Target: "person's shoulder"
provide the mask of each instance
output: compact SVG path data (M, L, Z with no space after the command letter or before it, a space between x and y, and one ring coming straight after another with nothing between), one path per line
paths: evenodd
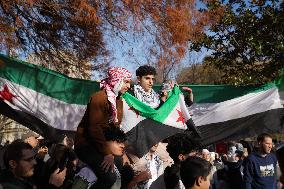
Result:
M26 189L22 187L24 186L20 186L14 183L1 183L1 185L0 189L1 189L1 187L4 189L8 188L9 189Z
M256 152L253 152L247 156L246 160L249 161L254 161L258 156Z
M273 153L269 153L268 156L269 157L274 161L277 162L277 158L275 154Z
M100 90L92 94L91 98L96 97L103 97L107 96L106 93L106 91L104 90Z
M11 173L12 172L6 169L1 169L0 172L0 184L2 182L6 182L7 180L11 180L13 178L13 174Z
M91 103L95 103L107 101L107 95L105 90L101 90L95 93L91 96L90 101Z
M160 175L155 181L154 180L150 187L149 189L158 189L156 188L162 189L166 189L165 183L164 180L164 174Z
M26 183L25 180L20 180L14 177L12 173L8 170L4 169L5 170L1 170L0 179L0 183L1 183L3 188L6 189L4 188L15 189L23 189L30 188L30 186L27 181Z

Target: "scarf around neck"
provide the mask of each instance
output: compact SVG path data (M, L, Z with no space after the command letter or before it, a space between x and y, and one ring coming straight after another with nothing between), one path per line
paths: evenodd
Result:
M139 85L134 85L134 94L137 99L154 109L158 107L160 104L160 96L152 89L148 92L147 92Z
M108 71L108 77L104 79L100 82L100 87L101 89L105 89L107 96L108 100L111 104L112 112L112 119L113 123L117 123L118 122L117 113L116 103L116 99L118 96L122 86L125 79L127 79L131 80L132 75L129 71L124 68L118 67L113 67L115 68L110 68Z

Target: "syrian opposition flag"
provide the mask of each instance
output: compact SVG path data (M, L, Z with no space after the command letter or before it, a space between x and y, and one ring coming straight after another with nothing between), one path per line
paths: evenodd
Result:
M121 125L123 130L127 133L128 139L129 144L134 148L136 154L141 157L154 145L166 138L177 133L182 132L187 129L188 125L192 124L192 120L188 110L185 104L184 96L176 85L173 90L169 94L168 98L164 104L157 110L154 109L143 103L133 96L128 93L123 95L123 117Z
M71 78L45 68L0 55L0 113L12 119L45 137L51 139L56 138L62 134L73 135L85 111L89 99L92 93L99 90L99 84L96 82Z
M280 133L284 131L283 93L284 89L284 73L282 77L271 83L261 86L252 87L250 86L240 87L221 85L209 85L211 86L198 85L190 86L193 90L195 103L191 106L188 113L185 108L181 94L178 88L175 88L166 103L165 102L159 110L154 110L150 108L138 101L129 94L124 94L124 116L122 128L127 133L130 143L140 155L145 150L165 137L169 136L177 132L182 132L186 127L190 120L193 120L201 135L201 142L205 145L220 141L239 139L247 137L255 136L263 132L274 133ZM46 138L52 139L63 133L73 135L84 113L91 94L99 90L99 83L97 82L71 78L45 68L0 55L0 113L35 131Z
M284 99L284 69L281 77L273 82L260 86L253 87L249 86L244 86L240 87L216 85L214 86L191 86L194 92L195 102L190 108L193 120L198 129L202 134L202 138L201 143L204 145L208 145L220 141L225 141L236 140L248 137L256 136L263 132L272 133L284 133L284 111L283 107Z
M71 78L47 69L35 65L20 61L1 55L0 58L2 66L0 70L0 113L9 117L35 131L46 138L53 139L62 134L66 134L72 136L83 116L90 97L93 93L99 90L99 83L95 82ZM132 145L136 148L139 148L140 155L148 150L154 142L158 142L164 138L164 136L169 136L186 128L186 123L190 116L182 98L183 97L178 88L175 88L166 103L157 111L152 109L135 98L130 95L124 95L124 121L121 127L128 134L130 143L142 145L142 146ZM133 125L128 123L141 122L142 123ZM137 137L137 141L133 140ZM130 109L135 109L135 112ZM136 125L140 127L135 128Z

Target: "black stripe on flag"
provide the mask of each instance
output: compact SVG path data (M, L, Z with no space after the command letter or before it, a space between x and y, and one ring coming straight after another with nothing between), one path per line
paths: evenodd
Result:
M231 120L223 122L215 123L210 124L196 127L201 132L202 136L201 143L205 146L216 142L223 141L237 140L242 139L248 137L254 137L264 132L273 134L278 133L284 133L284 108L274 109L260 113L255 114L241 118Z
M129 145L130 151L134 152L138 157L141 157L148 152L151 147L164 139L177 133L180 133L185 131L184 129L180 129L157 122L153 120L149 119L146 118L140 122L133 128L129 131L127 133L127 137Z
M59 138L64 134L68 136L72 137L76 136L74 131L62 130L52 127L42 121L36 117L28 113L22 111L16 110L12 108L7 104L3 101L0 101L0 113L12 119L26 127L34 131L47 139L51 141L58 141Z

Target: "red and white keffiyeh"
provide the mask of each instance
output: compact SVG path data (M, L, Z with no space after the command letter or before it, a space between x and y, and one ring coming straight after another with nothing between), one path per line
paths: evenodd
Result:
M117 97L125 79L127 79L131 80L132 75L129 71L124 68L120 67L113 67L108 70L108 77L104 79L100 82L100 87L101 89L105 89L107 94L108 100L111 104L112 108L112 116L114 123L118 122L117 115L116 101L116 97Z

